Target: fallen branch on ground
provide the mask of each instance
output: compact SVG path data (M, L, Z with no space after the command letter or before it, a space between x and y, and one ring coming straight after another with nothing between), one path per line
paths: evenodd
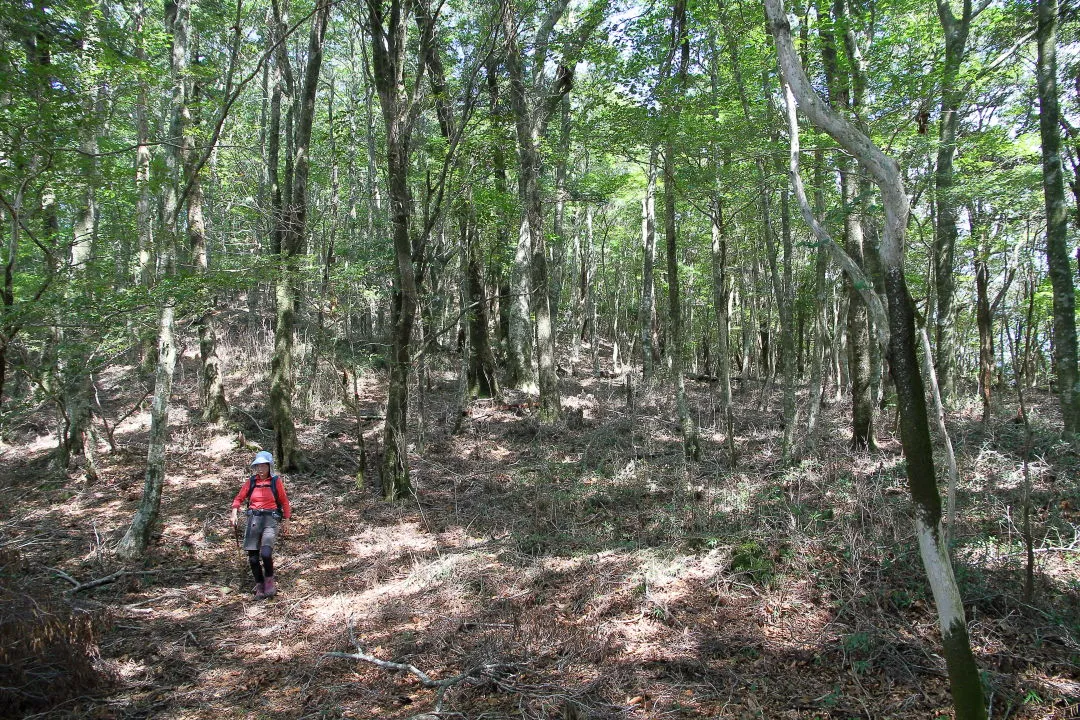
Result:
M353 625L350 621L348 628L350 640L357 649L357 653L331 652L324 653L324 657L334 657L364 661L386 670L397 672L408 672L417 677L424 687L437 690L434 714L441 713L445 694L450 688L474 678L479 679L496 667L487 665L474 667L461 674L440 680L434 680L428 674L411 664L387 661L376 657L367 652L355 635Z
M159 570L137 571L120 570L104 577L82 583L63 571L58 569L46 566L44 567L75 586L68 592L73 593L80 592L95 587L113 582L124 576L131 575L143 575L156 574Z

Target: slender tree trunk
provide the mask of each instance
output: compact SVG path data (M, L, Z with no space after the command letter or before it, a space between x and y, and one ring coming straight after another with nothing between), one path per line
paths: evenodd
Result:
M1053 353L1058 393L1062 411L1064 434L1071 439L1080 431L1080 389L1075 312L1074 280L1067 242L1067 209L1065 204L1060 145L1060 114L1056 76L1056 34L1058 18L1058 0L1038 0L1037 44L1038 48L1037 66L1040 130L1042 145L1044 199L1047 224L1046 251L1048 268L1053 290Z
M101 127L100 117L104 115L105 87L86 87L82 105L84 117L79 130L82 172L81 202L76 209L70 251L68 303L92 305L95 301L93 289L93 252L97 229L97 188L100 183L98 152L98 137ZM63 333L63 341L57 349L63 382L64 426L61 433L59 466L66 472L73 457L82 456L86 462L86 475L91 480L97 477L94 454L94 438L91 409L92 377L89 365L93 350L85 331L79 328L73 328ZM96 76L97 62L87 49L100 41L97 23L88 14L83 18L89 35L80 41L87 77ZM85 281L80 289L78 281L81 277Z
M466 294L470 344L468 371L469 396L474 397L496 397L499 393L494 355L491 349L489 332L488 307L483 280L480 239L473 207L470 199L469 205L470 213L462 218L462 242L467 261Z
M847 321L848 375L851 387L852 403L852 447L857 450L874 448L873 425L874 410L870 374L869 337L866 308L859 289L847 275L845 282L848 302ZM857 211L859 191L856 179L850 170L850 163L842 156L838 162L842 201L847 211L845 215L845 250L859 267L863 268L863 232L861 213ZM829 92L829 100L832 108L853 111L852 92L846 76L840 72L837 57L837 41L832 29L828 28L821 31L823 67ZM834 0L832 10L833 23L842 27L846 22L846 11L843 0ZM854 47L849 43L847 55L854 55ZM819 6L819 14L825 10Z
M176 363L176 349L174 339L174 298L167 298L160 314L154 391L151 412L151 424L148 442L147 466L141 500L131 523L116 548L117 555L126 559L134 559L144 555L151 539L153 527L158 517L165 476L166 452L169 434L168 424L172 382Z
M380 101L386 137L391 229L395 260L395 274L391 309L392 341L386 417L384 425L381 471L383 497L390 502L407 496L411 491L407 449L410 355L410 345L418 303L418 280L413 258L413 245L410 235L411 196L408 183L411 124L410 110L404 84L407 16L408 10L400 0L392 0L386 9L377 3L369 3L368 11L374 78Z
M543 107L535 107L533 101L536 90L527 85L517 33L516 13L509 4L503 14L504 29L507 36L507 52L505 61L510 81L509 100L515 119L519 165L518 188L523 210L522 233L528 232L532 287L531 300L537 351L540 403L539 416L544 423L554 423L562 412L555 363L555 331L552 315L547 240L543 226L543 214L540 187L540 166L539 143L548 119L570 88L570 76L561 76L554 89L555 94L549 97ZM548 18L557 20L565 8L565 0L561 0L551 11Z
M321 4L315 12L309 37L303 87L297 99L297 106L288 116L294 120L286 123L287 152L285 172L285 184L282 190L281 228L277 233L280 238L280 268L275 290L277 314L274 349L271 365L270 406L274 421L276 455L279 466L284 471L304 471L309 465L300 446L296 430L292 405L295 388L295 372L294 368L296 316L300 287L299 258L306 253L306 220L308 203L307 190L310 163L309 152L322 59L322 51L330 9L329 4ZM282 72L288 76L292 72L284 53L279 53ZM279 13L275 12L279 32L285 24ZM292 83L286 76L286 85L291 87Z
M808 407L806 441L807 448L812 452L816 450L818 441L818 418L824 394L824 363L827 338L826 315L828 308L828 289L826 282L828 267L828 257L825 243L819 240L816 250L814 295L815 299L814 324L810 373L810 396ZM824 214L824 150L819 148L815 150L814 216L821 218Z
M848 348L848 366L852 393L852 447L857 450L873 449L875 445L873 429L874 410L871 383L868 319L866 306L855 283L847 276L845 281L848 297L847 330ZM861 219L852 204L857 204L858 191L854 177L845 160L840 160L840 180L844 201L851 209L845 220L845 251L861 269L863 263L863 236Z
M172 385L177 356L174 338L175 310L176 299L170 295L164 299L159 318L156 366L146 471L142 496L130 525L115 550L121 558L133 559L143 556L150 542L153 527L158 518L165 475L166 452L169 435L169 416ZM166 4L166 27L172 32L171 66L173 87L170 135L175 139L166 155L165 197L162 209L163 243L160 265L164 276L169 277L175 273L175 251L177 246L179 205L179 187L182 182L182 162L180 142L183 124L182 114L186 105L185 85L187 72L190 7L187 0Z
M993 328L989 297L989 269L987 260L981 243L980 251L975 261L976 299L976 318L979 334L979 358L978 392L983 405L982 424L984 430L988 427L991 414L992 377L994 357Z
M643 260L640 323L640 331L642 354L643 377L646 382L653 376L655 360L654 333L655 299L655 283L654 276L656 237L655 230L655 208L656 148L654 144L650 150L649 162L646 171L646 194L642 201L642 226Z
M500 293L500 308L501 324L505 326L505 348L506 382L509 387L524 389L532 384L533 372L528 305L529 291L527 269L527 256L528 240L527 233L518 232L518 242L512 247L513 259L509 269L510 280ZM498 79L495 65L492 61L487 68L487 86L490 100L489 105L497 138L491 149L495 189L500 199L508 196L508 185L504 144L501 140L504 134L500 118ZM499 210L496 228L496 247L511 249L511 235L506 214Z
M684 334L678 248L678 229L676 217L676 186L674 127L681 112L680 96L686 84L690 50L689 37L686 29L687 11L685 0L673 0L671 27L670 60L678 59L671 96L666 102L666 114L676 120L665 136L663 172L664 176L664 213L669 301L669 316L670 338L668 345L676 394L676 407L683 440L684 454L688 458L696 461L700 459L700 446L696 424L690 414L686 393L684 370L686 360L684 348ZM666 81L666 73L662 73L661 82ZM670 70L670 61L664 65Z
M791 31L781 0L764 0L769 29L775 40L782 72L807 116L856 158L881 190L886 222L881 243L881 257L888 299L890 326L890 366L896 387L900 414L900 431L910 492L915 506L915 528L923 561L937 607L944 653L952 690L957 720L985 720L986 714L979 671L971 649L962 600L954 576L942 526L940 496L937 490L924 389L916 352L914 309L904 276L904 245L910 205L898 166L866 137L821 100L803 71L791 37Z
M716 156L717 148L712 148L710 164L717 179L711 206L711 257L713 302L716 315L717 331L717 351L716 366L718 403L727 443L730 464L733 468L735 464L731 384L730 316L731 312L731 283L728 274L728 242L724 203L720 178L721 165ZM720 59L715 37L711 33L709 41L710 61L710 83L713 94L718 95L720 88L718 67Z
M183 121L182 151L186 183L189 188L187 200L188 239L196 273L205 278L209 273L209 254L206 239L206 229L203 211L203 196L202 185L195 166L197 159L194 136L188 130L194 120L190 106L186 102L182 112ZM198 331L201 363L201 397L203 409L202 418L204 422L215 423L222 421L229 413L224 391L224 372L222 360L217 350L216 328L212 306L216 304L211 297L210 307L197 318L196 325ZM193 95L197 95L198 84L193 86Z
M962 14L958 19L953 13L950 0L937 0L938 17L943 30L945 43L945 57L942 69L942 85L938 151L934 177L936 207L934 252L936 291L935 325L937 374L941 381L942 400L947 404L954 391L956 342L953 315L955 248L958 232L958 203L954 195L954 162L963 92L959 85L959 72L966 53L966 42L973 13L972 0L964 0Z
M149 145L149 133L148 112L149 92L147 80L140 78L138 86L138 95L135 111L137 143L136 156L136 223L138 235L137 258L134 276L136 284L147 288L152 284L154 275L152 206L150 196L150 179L151 153ZM134 32L136 40L135 57L141 62L147 62L145 23L145 6L142 0L138 1L134 22Z

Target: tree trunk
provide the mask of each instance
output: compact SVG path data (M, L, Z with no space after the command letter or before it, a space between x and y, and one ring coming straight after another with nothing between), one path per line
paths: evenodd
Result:
M656 148L654 144L650 149L649 161L646 170L646 194L642 201L642 227L643 259L640 322L640 331L642 354L643 379L647 382L653 376L655 359L654 336L655 292L654 272L656 239L655 228L655 204Z
M509 387L524 389L532 385L533 369L531 350L528 299L527 253L528 243L527 233L519 231L517 243L513 247L513 260L509 269L510 281L500 294L500 308L501 324L505 325L506 344L505 348L506 382ZM491 149L495 188L500 199L508 196L508 186L504 145L501 141L503 129L499 120L501 110L499 106L498 81L495 64L491 62L487 69L487 84L490 101L489 105L497 138ZM496 230L496 243L499 248L510 248L511 235L505 213L499 209ZM519 229L523 231L524 226L519 224Z
M765 0L769 29L775 40L782 72L809 118L855 157L880 188L885 212L885 225L881 245L881 257L888 299L890 326L890 366L897 391L900 414L900 431L910 492L915 506L915 527L923 562L938 610L943 649L952 689L957 720L985 720L986 714L978 668L971 649L961 597L953 573L941 521L941 503L936 484L924 388L916 354L914 310L904 276L904 245L910 205L901 179L899 167L866 137L821 100L805 75L792 41L790 27L780 0Z
M466 257L467 314L470 340L469 346L468 381L469 396L488 398L497 396L499 392L494 355L491 349L489 330L488 307L483 280L483 273L480 255L480 239L473 206L470 200L469 207L471 213L462 218L462 244Z
M295 387L294 355L296 311L299 300L299 257L306 253L307 188L310 162L309 151L322 58L322 51L330 9L328 5L320 5L314 15L308 45L303 87L297 100L298 112L293 123L286 122L287 153L280 220L281 226L275 233L280 239L279 257L280 261L275 291L277 314L274 349L271 365L270 409L274 419L275 445L278 465L284 472L306 471L308 462L299 444L293 414L292 403ZM278 53L282 73L286 73L286 84L290 85L291 68L285 53ZM279 33L285 25L275 6L276 23Z
M562 75L542 106L537 107L533 100L541 88L527 86L517 33L516 9L509 5L504 10L503 21L507 39L507 52L505 60L510 82L509 101L515 120L519 164L518 189L523 211L522 232L528 235L532 283L531 304L535 325L540 403L539 414L542 422L552 423L559 419L561 407L555 361L556 338L551 311L551 293L540 187L540 166L539 143L551 114L571 87L570 75ZM552 9L540 32L548 34L566 7L566 0L560 0ZM538 44L542 46L547 40L545 35Z
M152 284L154 275L152 210L150 194L150 179L151 153L149 145L149 135L148 112L149 93L148 82L140 77L135 112L137 142L136 155L136 187L138 195L136 202L136 223L138 235L137 258L134 276L136 284L145 288ZM139 0L134 20L134 34L136 39L135 58L141 62L147 62L145 22L145 7L143 1Z
M955 259L955 246L958 235L958 204L954 196L954 164L963 90L958 86L960 69L966 53L966 42L973 14L972 0L964 0L962 15L958 18L953 14L950 0L937 0L938 17L944 34L945 56L942 72L942 81L939 141L934 178L936 207L934 252L936 292L936 322L935 326L937 374L941 382L942 401L948 404L954 389L956 343L952 305L955 289L954 271Z
M810 397L808 405L806 440L807 449L812 452L816 450L818 441L818 419L825 389L825 375L824 371L825 349L828 334L827 330L828 288L826 281L828 269L828 258L826 244L819 240L816 250L814 293L815 304L813 337L811 343L812 350L810 372ZM815 150L815 177L813 214L817 217L822 217L825 209L824 196L824 150L819 148ZM798 163L797 148L793 148L793 162ZM789 129L789 137L794 137L797 143L797 135L791 134Z
M187 199L188 239L196 274L205 278L209 272L209 256L206 239L206 230L203 212L203 194L201 181L196 166L197 156L194 136L187 130L196 120L186 102L182 112L183 121L182 152L186 184L189 189ZM217 350L216 327L212 308L217 304L211 297L209 306L196 320L195 324L198 330L201 365L201 379L202 421L212 423L221 422L229 413L224 391L224 373L222 360ZM198 85L194 84L192 94L194 100L198 92Z
M844 278L848 302L847 323L848 375L851 387L852 405L852 448L859 450L874 448L873 427L873 402L870 373L869 333L867 326L867 312L860 291L848 275ZM859 193L857 181L851 171L847 158L841 157L837 162L843 206L849 210L845 215L845 250L859 267L863 268L863 231L860 213L856 212ZM823 28L821 32L823 67L832 108L854 111L851 88L845 75L841 74L837 59L837 42L832 30ZM842 27L846 22L846 11L843 0L834 0L832 10L834 24ZM854 48L849 45L847 55L853 55ZM856 74L854 79L857 85L860 77ZM819 14L825 10L819 6Z
M1037 44L1038 48L1037 66L1040 130L1042 144L1043 184L1047 228L1046 247L1047 262L1053 290L1053 321L1054 331L1053 352L1056 383L1062 411L1064 435L1072 440L1080 430L1080 395L1075 308L1074 282L1067 240L1067 211L1065 203L1060 146L1060 115L1057 85L1056 39L1058 0L1038 0Z
M79 131L82 175L81 200L75 214L70 251L68 303L93 305L95 301L93 290L93 248L97 232L97 188L100 184L98 153L98 136L101 126L100 118L104 113L106 89L102 86L84 89L82 108L84 115ZM86 462L87 479L96 479L91 404L92 380L89 364L93 349L85 330L77 327L60 332L64 340L57 349L63 385L64 422L60 432L59 463L61 470L66 472L73 457L82 456ZM80 41L87 77L95 77L98 63L87 50L100 41L97 22L87 13L83 18L89 35ZM89 281L79 290L78 278Z
M160 314L155 379L148 444L147 466L141 500L131 523L116 548L117 555L126 559L135 559L144 555L150 541L153 527L158 517L165 476L165 457L169 435L168 425L171 390L176 360L176 349L173 335L175 318L174 313L173 298L167 298Z
M669 301L670 342L669 347L676 393L676 404L685 457L696 461L700 459L700 447L696 425L691 417L686 395L684 371L685 364L684 335L678 249L678 229L676 219L676 184L674 129L681 111L680 97L686 83L690 50L689 39L686 28L687 14L685 0L673 0L673 11L671 25L671 58L678 56L678 65L675 75L675 82L665 112L676 121L665 135L664 162L664 211Z
M177 356L174 337L175 311L176 298L169 296L164 299L159 318L156 366L146 471L142 496L130 525L115 550L121 558L134 559L144 555L159 513L165 474L166 453L169 436L169 415L172 385ZM179 205L179 186L183 182L180 140L183 124L182 114L186 105L185 81L187 68L190 7L187 0L166 4L166 27L172 32L171 66L173 86L170 135L177 140L170 144L166 157L165 197L162 209L163 243L160 267L165 278L175 273L175 253L177 244Z
M223 363L217 349L216 326L212 309L208 309L195 321L198 331L202 373L201 394L203 406L202 418L204 422L217 423L226 418L228 411L224 390L224 374ZM197 177L191 179L188 200L188 231L192 249L196 262L196 271L205 276L209 271L205 240L205 224L202 213L203 196L200 182Z
M411 365L410 344L418 303L417 273L414 265L412 241L409 230L412 203L408 185L408 167L411 133L410 109L404 83L406 42L407 10L400 0L393 0L385 10L377 3L369 3L368 10L374 76L385 127L392 241L395 260L395 271L391 310L392 336L386 418L384 425L381 476L383 497L390 502L406 496L412 491L409 471L407 438L409 393L408 378Z

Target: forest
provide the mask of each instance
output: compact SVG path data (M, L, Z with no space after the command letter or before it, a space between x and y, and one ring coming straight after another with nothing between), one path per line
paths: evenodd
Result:
M1080 393L1076 302L1080 263L1080 6L1068 0L210 0L11 0L0 7L0 717L46 719L658 719L1080 719Z

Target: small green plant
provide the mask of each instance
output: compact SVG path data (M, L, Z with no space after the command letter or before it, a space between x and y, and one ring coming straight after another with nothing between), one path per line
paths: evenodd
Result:
M871 645L871 636L865 632L859 631L845 636L843 640L843 646L845 651L850 653L855 652L863 652L869 649Z
M767 584L775 573L775 567L766 547L755 541L747 541L735 547L729 566L731 572L746 574L753 580L762 585Z

